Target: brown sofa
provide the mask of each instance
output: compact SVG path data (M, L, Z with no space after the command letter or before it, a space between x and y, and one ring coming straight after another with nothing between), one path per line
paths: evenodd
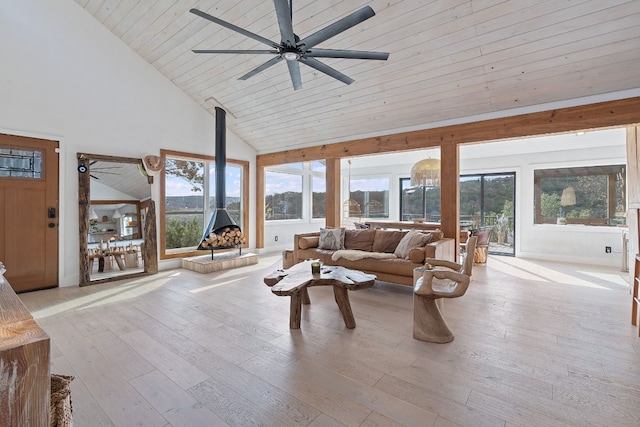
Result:
M424 246L411 249L408 254L407 259L394 257L382 259L372 258L365 258L354 260L344 258L332 259L336 250L319 249L320 232L298 234L294 235L294 244L293 257L295 263L310 259L318 259L328 265L338 265L376 275L379 280L406 285L413 286L413 270L424 265L425 258L434 258L455 261L455 240L450 238L444 238L441 231L422 232L422 234L431 236L430 241ZM353 230L345 230L344 249L371 252L392 254L402 239L408 231L399 231L376 229L361 229Z

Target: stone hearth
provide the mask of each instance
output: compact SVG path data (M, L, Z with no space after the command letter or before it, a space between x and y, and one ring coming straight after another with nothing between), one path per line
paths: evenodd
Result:
M259 257L257 254L249 253L244 253L240 255L236 252L225 252L221 253L215 253L213 261L210 254L186 258L182 258L182 268L188 269L200 273L209 273L229 269L257 264L259 261Z

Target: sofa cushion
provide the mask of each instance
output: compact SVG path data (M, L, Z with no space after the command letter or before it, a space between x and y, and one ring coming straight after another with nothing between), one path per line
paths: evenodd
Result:
M413 276L413 269L423 265L422 263L418 264L411 263L410 261L400 259L395 257L390 259L382 259L366 258L356 261L352 261L342 258L337 261L329 260L331 261L324 263L330 265L339 265L349 269L357 270L367 272L374 274L381 273L403 276Z
M375 229L375 235L372 247L372 251L377 252L384 252L393 253L398 245L400 241L406 233L406 231L399 231L385 230Z
M345 228L321 228L318 247L321 249L333 250L337 250L344 249L345 233Z
M412 249L422 247L431 241L432 237L431 233L423 233L417 230L410 230L401 240L395 250L394 253L398 258L409 259L409 254Z
M375 235L376 230L372 229L356 229L354 230L350 229L345 231L345 240L344 245L345 249L361 250L364 251L372 252L373 243Z
M305 249L318 247L319 243L319 236L308 236L306 237L300 237L298 243L299 248L301 249Z
M318 260L324 264L333 265L331 258L335 251L321 249L317 248L301 249L298 250L298 257L299 261L307 260L309 259Z

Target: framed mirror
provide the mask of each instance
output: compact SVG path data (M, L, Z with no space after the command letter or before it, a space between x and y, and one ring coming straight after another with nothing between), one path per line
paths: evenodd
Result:
M155 205L151 198L151 187L152 177L147 176L141 159L81 153L77 154L78 165L79 235L80 286L156 273L158 264L157 257L156 224Z

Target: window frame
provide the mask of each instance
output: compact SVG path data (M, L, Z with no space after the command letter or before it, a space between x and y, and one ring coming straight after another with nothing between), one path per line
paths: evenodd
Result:
M565 167L545 168L538 168L533 170L533 185L534 189L533 210L533 224L537 226L567 225L559 222L561 218L567 218L560 215L560 211L556 217L556 222L545 221L542 212L542 179L554 178L561 180L566 180L568 186L574 186L576 178L591 176L603 176L607 178L607 199L605 202L607 206L606 210L607 214L607 218L577 218L569 217L572 219L571 224L595 226L610 228L626 224L625 218L621 223L611 223L616 217L616 190L617 178L612 184L609 178L616 175L621 175L620 180L623 184L621 197L625 207L627 202L627 175L628 169L626 164L615 162L617 163L598 165L574 165ZM601 224L603 219L607 219L607 224ZM613 198L610 197L613 190Z

